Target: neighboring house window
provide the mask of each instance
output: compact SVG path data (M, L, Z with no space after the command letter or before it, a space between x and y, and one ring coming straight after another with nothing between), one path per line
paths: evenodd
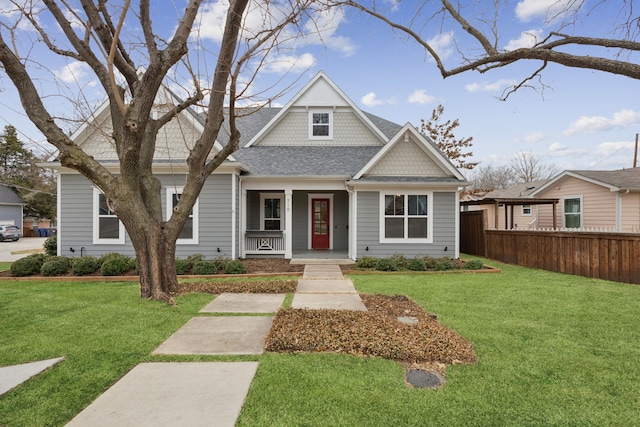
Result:
M108 199L100 190L94 187L93 198L94 213L93 234L93 244L124 244L124 226L110 206Z
M261 193L260 197L261 199L261 230L269 231L270 230L282 230L283 228L282 208L284 203L284 195L281 193Z
M562 225L566 228L580 228L582 225L582 198L578 196L576 197L569 197L563 199L563 218L564 224Z
M530 216L532 213L532 209L531 205L522 205L522 215L525 216Z
M333 112L329 111L309 111L309 139L333 139Z
M431 193L405 193L387 194L381 193L381 217L380 226L381 230L380 237L381 241L386 243L403 242L428 243L432 243L432 222L431 207L429 201L431 197Z
M177 240L176 244L198 244L198 230L199 226L198 213L199 209L198 208L199 202L197 199L182 230ZM167 189L167 221L171 217L173 210L177 205L182 194L182 188L171 187Z

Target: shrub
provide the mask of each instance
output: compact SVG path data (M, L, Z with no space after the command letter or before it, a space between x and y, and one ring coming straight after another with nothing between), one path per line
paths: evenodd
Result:
M225 274L241 274L246 273L246 269L244 265L241 261L237 260L229 260L225 265L224 270Z
M454 270L455 269L463 269L465 268L465 264L463 260L458 258L459 259L452 260Z
M176 274L179 275L183 275L187 274L192 267L192 263L187 259L176 259Z
M99 261L96 257L90 256L82 256L82 257L74 259L72 263L72 273L75 275L84 275L91 274L97 271L100 267Z
M465 267L466 269L475 270L481 270L485 267L484 266L483 262L480 260L471 260L467 262L466 261Z
M218 269L217 263L213 261L196 261L193 266L192 271L194 275L208 275L215 274Z
M52 256L56 256L57 254L57 236L53 236L46 239L43 245L46 254Z
M449 270L453 269L454 265L452 260L451 259L447 257L443 257L443 258L436 260L435 270L440 271Z
M110 257L103 261L100 269L103 276L117 276L123 274L135 266L134 262L132 259L118 254L118 257L114 256Z
M376 270L383 271L397 271L398 269L395 263L389 259L385 258L381 259L379 259L376 265Z
M435 270L437 265L437 260L431 257L427 256L423 258L423 260L425 264L425 269L428 270Z
M376 268L378 262L378 258L373 257L369 256L363 256L357 260L356 265L357 268L361 268L365 269L370 268Z
M42 275L47 276L54 276L59 275L66 274L70 267L71 263L69 259L65 257L53 256L47 258L42 265L40 271Z
M210 262L213 262L216 267L216 271L225 271L226 267L226 266L231 260L227 257L223 255L224 256L220 256L216 257L216 258Z
M409 260L402 254L398 253L394 253L390 258L390 261L396 266L396 270L403 270L408 268Z
M421 258L415 258L411 260L410 260L407 265L407 269L414 271L425 271L426 269L426 265L423 259Z
M11 264L10 272L12 276L16 277L20 277L32 275L39 273L42 266L45 258L44 254L33 254L17 260Z
M187 257L186 259L191 269L195 263L195 262L202 261L204 260L205 256L201 254L192 254Z

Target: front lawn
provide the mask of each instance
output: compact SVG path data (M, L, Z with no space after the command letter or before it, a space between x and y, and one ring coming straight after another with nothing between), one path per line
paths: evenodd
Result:
M243 426L299 425L354 426L621 426L640 425L640 329L637 324L640 313L640 287L488 262L502 269L502 274L434 275L353 275L352 279L360 292L408 295L429 312L438 314L439 320L473 342L479 360L478 364L450 366L446 372L447 384L439 390L410 389L404 384L402 367L390 361L328 354L268 355L263 357L239 422Z
M352 275L359 292L408 295L439 320L474 343L478 364L449 366L446 371L447 384L439 390L419 390L405 386L403 367L393 361L375 358L367 359L341 354L266 354L253 359L261 363L238 422L240 426L541 426L640 426L640 329L637 325L640 308L640 287L497 264L501 274ZM212 299L211 295L193 294L177 297L177 308L138 298L138 285L131 283L53 283L41 282L0 282L0 366L64 356L67 360L0 398L0 426L62 426L137 363L153 360L182 360L180 356L153 356L149 353Z
M5 271L11 270L10 269L11 263L9 262L0 262L0 272Z

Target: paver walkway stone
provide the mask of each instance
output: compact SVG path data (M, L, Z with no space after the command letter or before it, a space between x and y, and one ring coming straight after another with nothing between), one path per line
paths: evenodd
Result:
M295 293L292 303L292 308L301 309L329 309L342 310L367 311L366 307L358 294L329 294L325 293L307 294L301 294Z
M285 300L285 294L268 294L246 293L222 293L200 311L202 313L276 313Z
M66 426L73 427L147 427L192 427L205 426L230 427L234 426L241 409L258 366L258 362L181 362L177 363L143 363L134 368L78 415Z
M356 294L357 292L351 280L345 279L340 280L318 279L314 280L306 279L301 279L298 283L296 293L351 293Z
M64 360L64 357L57 358L33 362L10 366L0 367L0 396L1 396L19 385L49 368L59 363Z
M185 355L189 354L208 355L243 355L260 354L264 352L265 339L271 327L273 320L271 316L225 316L221 317L196 317L191 319L182 328L177 331L155 350L152 354L164 354Z

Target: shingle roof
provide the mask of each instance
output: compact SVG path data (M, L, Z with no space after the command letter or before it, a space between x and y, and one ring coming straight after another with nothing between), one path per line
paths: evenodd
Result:
M499 189L488 192L483 198L486 199L517 198L526 198L533 192L547 182L547 180L540 181L536 181L517 184L508 188L504 189Z
M354 175L379 151L380 147L358 146L349 147L335 146L255 146L240 149L233 155L237 160L245 165L249 171L249 175L260 176L341 176L350 177Z
M632 168L608 171L575 170L567 171L575 174L613 186L623 189L638 190L640 189L640 167Z
M25 205L25 202L15 193L13 189L9 187L4 185L0 185L0 204L11 205Z

